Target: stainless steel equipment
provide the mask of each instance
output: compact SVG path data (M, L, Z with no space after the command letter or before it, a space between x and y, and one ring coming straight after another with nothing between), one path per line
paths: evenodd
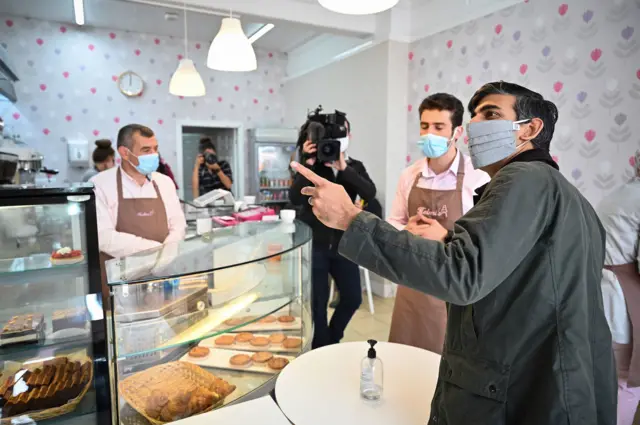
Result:
M42 169L42 165L44 158L44 156L24 143L18 140L8 139L4 138L0 147L2 152L16 156L18 160L13 181L14 184L32 184L36 183L36 178L38 174Z
M10 153L0 151L0 184L12 184L18 166L19 158L17 155Z

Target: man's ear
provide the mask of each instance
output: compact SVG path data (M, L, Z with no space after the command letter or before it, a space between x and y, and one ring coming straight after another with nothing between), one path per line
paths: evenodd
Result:
M534 139L539 135L542 130L544 126L544 122L539 118L534 118L528 123L520 124L519 138L524 141L530 141Z
M463 126L459 126L454 129L453 135L452 139L456 141L462 137L463 130Z
M119 147L118 148L118 152L120 156L123 160L130 160L129 156L130 152L129 151L126 147L122 146L121 146Z

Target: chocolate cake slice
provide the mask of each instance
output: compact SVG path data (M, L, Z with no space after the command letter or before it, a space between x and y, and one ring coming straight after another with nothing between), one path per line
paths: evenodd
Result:
M52 318L52 323L53 333L63 329L68 329L72 328L85 329L86 325L88 322L88 313L86 308L82 307L83 308L74 308L54 311Z

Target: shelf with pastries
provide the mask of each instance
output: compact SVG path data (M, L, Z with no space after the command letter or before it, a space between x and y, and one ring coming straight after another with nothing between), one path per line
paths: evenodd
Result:
M198 241L199 250L191 250L178 246L170 260L166 256L161 267L138 261L146 266L135 269L133 259L112 259L116 280L110 285L112 324L109 329L114 355L110 363L118 397L118 421L123 424L159 424L200 413L205 410L188 408L194 393L207 400L211 409L262 396L272 390L278 373L309 348L312 330L310 296L311 233L306 225L297 222L293 227L275 223L242 223L237 230L221 232L221 240ZM156 374L162 369L168 374L173 370L183 378L179 386L183 391L165 388L163 393L153 385L147 385L141 399L133 399L128 388L151 371ZM221 397L207 393L211 388L199 390L197 382L184 377L192 375L225 382L235 389ZM171 412L161 412L171 402ZM151 405L160 399L161 408ZM192 257L200 252L197 264ZM142 254L135 259L152 258ZM126 273L131 281L120 279Z

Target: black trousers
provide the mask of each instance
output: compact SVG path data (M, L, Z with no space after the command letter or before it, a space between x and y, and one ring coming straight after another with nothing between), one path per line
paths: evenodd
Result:
M314 336L311 348L318 348L323 346L337 343L343 338L345 329L362 302L362 295L360 283L360 275L358 266L327 247L314 246L312 257L312 311L314 326ZM340 294L339 302L329 323L327 312L330 288L329 283L329 275L332 276Z

